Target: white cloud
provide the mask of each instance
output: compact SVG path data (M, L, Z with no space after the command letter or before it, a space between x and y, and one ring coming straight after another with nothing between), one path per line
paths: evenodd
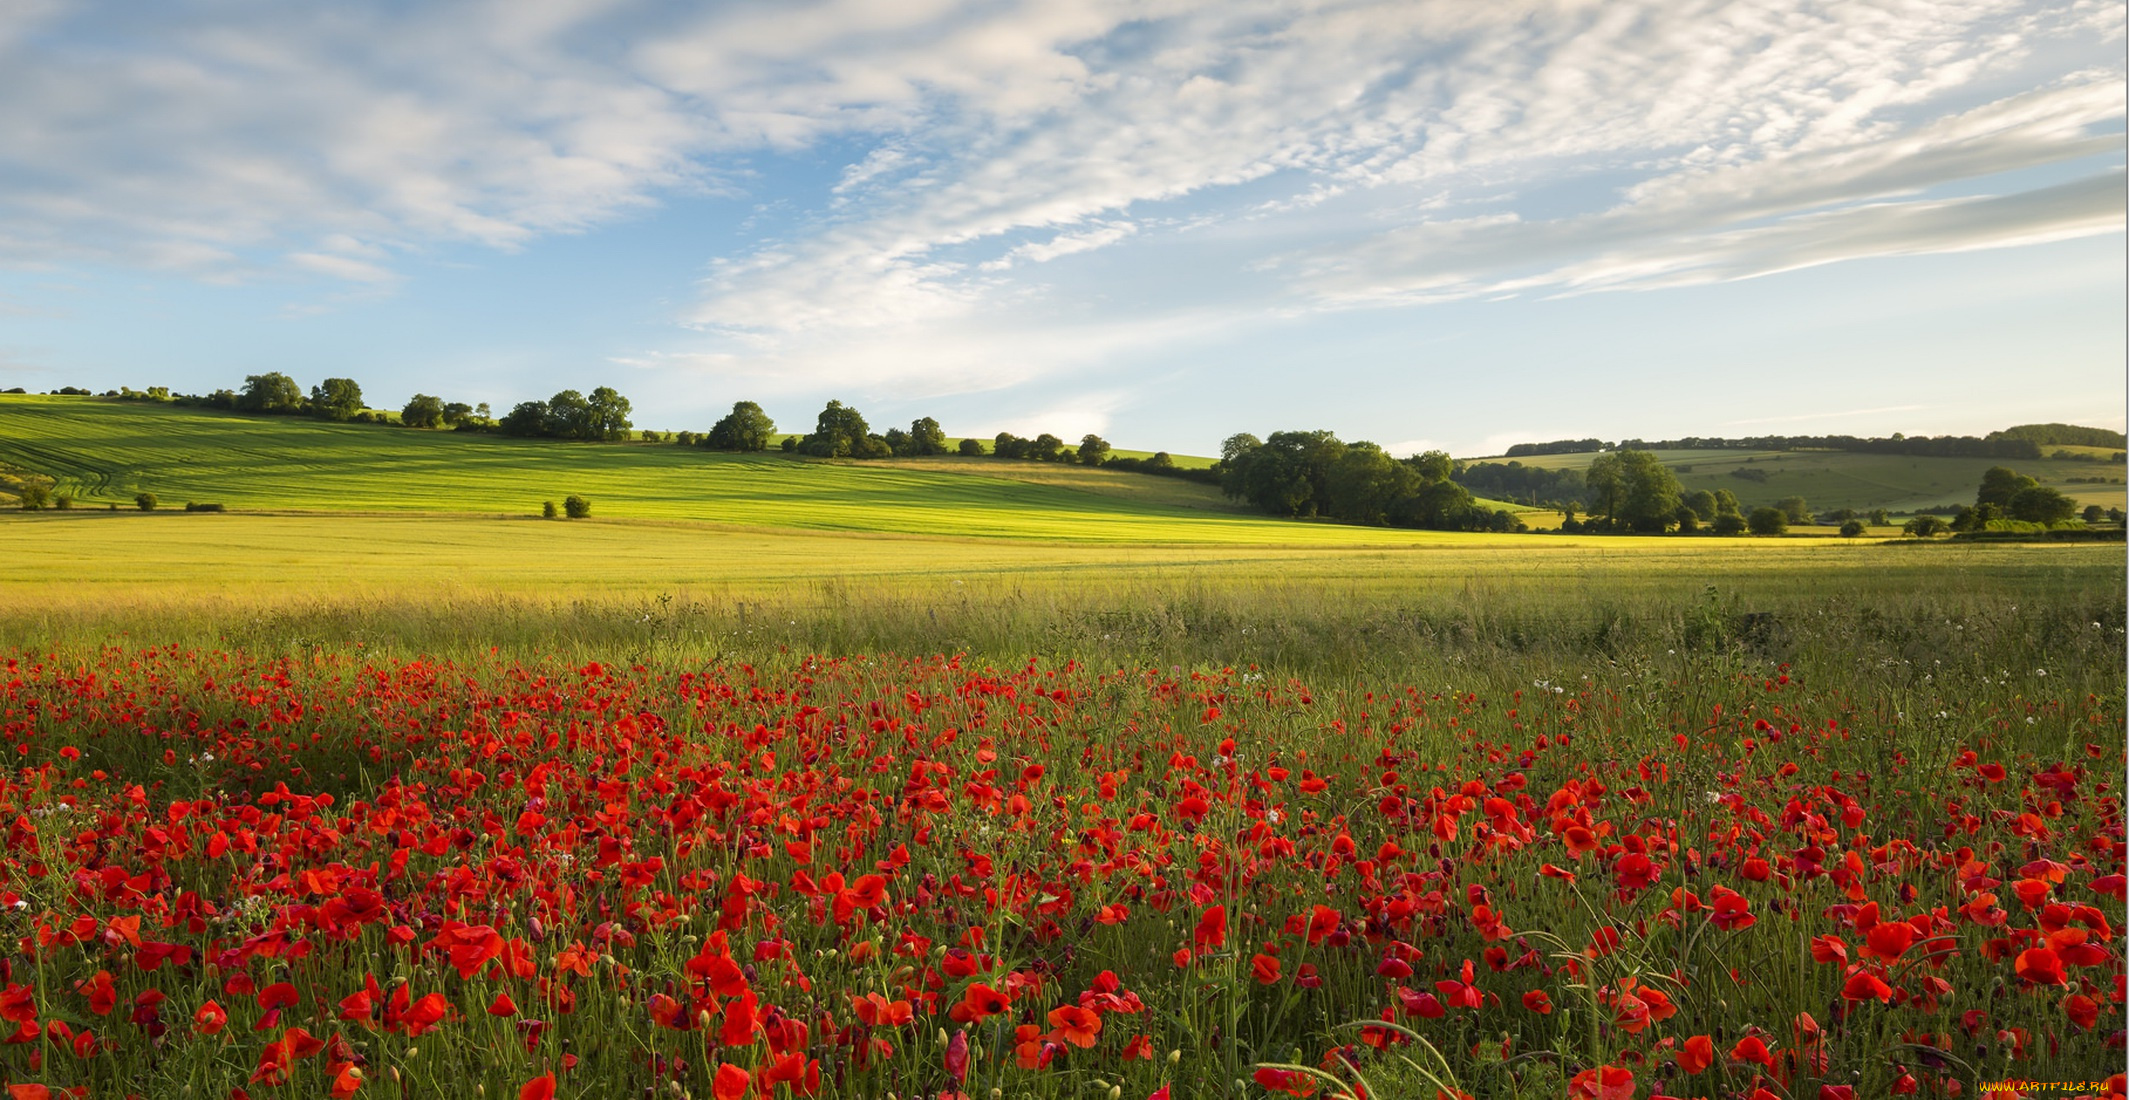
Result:
M1734 279L1862 257L2015 245L2120 228L2119 139L2123 94L2120 5L2083 0L1511 0L1482 4L1363 0L871 0L671 6L633 0L464 0L455 4L310 6L201 0L158 6L15 4L0 10L0 261L101 260L233 279L290 270L386 289L406 256L463 243L504 250L622 218L678 191L778 186L735 163L751 153L857 146L852 162L780 240L716 255L683 320L703 336L629 361L946 390L1004 386L1268 316L1519 292L1576 293Z

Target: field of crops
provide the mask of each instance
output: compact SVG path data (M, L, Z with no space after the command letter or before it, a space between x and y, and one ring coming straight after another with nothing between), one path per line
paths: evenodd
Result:
M1561 602L1522 640L1443 633L1424 646L1381 646L1354 668L1256 666L1059 657L809 655L782 645L691 644L643 657L475 650L451 659L351 646L115 644L15 650L5 659L0 726L17 762L0 787L8 830L0 897L19 941L0 971L0 1078L99 1096L1126 1096L1817 1097L1966 1094L2011 1079L2092 1083L2049 1096L2119 1091L2123 1013L2122 632L2120 586L2021 586L1949 599L1795 601L1757 617L1714 606L1623 618L1598 634Z
M233 509L326 512L445 512L529 516L573 493L591 499L595 516L693 520L775 528L1106 542L1341 543L1407 544L1414 533L1297 524L1239 511L1210 487L1149 475L997 459L942 459L871 463L825 463L772 455L725 455L667 444L590 445L231 414L151 404L62 397L0 396L0 462L56 481L54 492L73 494L78 508L130 507L137 492L152 492L167 506L213 501Z
M89 452L25 443L68 477L252 478L259 513L53 512L0 516L0 731L14 764L1 775L0 1081L11 1100L50 1097L715 1098L1509 1098L1778 1100L2015 1095L2122 1095L2124 1076L2124 575L2114 546L1458 535L1275 522L1074 483L1028 484L955 472L720 458L668 446L584 447L232 418L258 435L189 452L176 428ZM560 469L602 507L569 523L476 514L479 495ZM411 480L437 483L436 511L362 495Z
M1785 497L1802 496L1810 507L1821 512L1840 508L1906 510L1972 502L1983 472L1992 466L2008 466L2083 503L2112 508L2124 507L2125 489L2121 464L2102 460L2112 453L2099 448L2047 447L2088 456L2091 460L2053 459L2021 460L1887 455L1824 451L1676 450L1655 452L1687 490L1728 490L1747 506L1770 505ZM1593 456L1589 454L1519 457L1522 464L1552 469L1585 469Z

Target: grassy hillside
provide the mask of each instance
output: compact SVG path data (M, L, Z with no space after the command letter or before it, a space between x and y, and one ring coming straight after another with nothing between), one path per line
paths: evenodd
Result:
M1215 491L1178 480L1087 468L987 459L943 459L872 463L822 462L777 455L724 455L666 444L580 444L269 417L74 397L0 396L0 462L52 477L81 507L130 506L134 493L153 492L168 506L210 500L238 510L320 512L442 512L524 516L573 492L592 499L596 517L711 521L741 526L1010 538L1142 542L1407 545L1425 539L1420 533L1291 522L1235 512Z
M1785 497L1802 496L1816 512L1842 508L1900 511L1972 501L1984 470L2004 464L2084 503L2120 508L2125 498L2123 467L2107 462L2058 459L2020 460L1905 456L1822 451L1672 450L1654 452L1675 472L1685 489L1728 489L1746 506L1770 505ZM1518 457L1524 465L1553 469L1585 469L1595 456L1591 454ZM2109 478L2105 483L2073 482L2073 478Z

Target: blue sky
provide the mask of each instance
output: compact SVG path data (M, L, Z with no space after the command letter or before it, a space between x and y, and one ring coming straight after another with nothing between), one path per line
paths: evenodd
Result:
M373 404L395 406L417 391L498 405L606 383L633 397L640 425L701 429L742 397L801 430L829 397L858 405L879 428L932 414L953 434L1101 432L1120 446L1206 453L1230 432L1322 427L1392 447L1485 454L1522 439L1776 432L1969 433L2031 420L2124 423L2124 9L2111 2L1585 0L1581 2L881 0L671 5L612 0L292 5L250 0L123 5L27 0L0 8L0 387L234 386L258 371L357 378Z

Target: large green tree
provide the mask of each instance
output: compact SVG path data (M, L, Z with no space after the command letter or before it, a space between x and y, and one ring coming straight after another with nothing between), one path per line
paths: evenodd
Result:
M632 410L630 401L611 387L595 388L586 400L585 427L580 439L617 441L626 439L632 425L629 418Z
M401 425L413 428L435 428L443 426L446 420L446 405L439 397L416 393L401 410Z
M1250 447L1251 436L1232 436L1223 447L1223 490L1232 498L1245 500L1270 513L1291 516L1309 516L1328 510L1330 469L1347 447L1329 430L1276 432L1259 444Z
M703 441L703 445L714 450L746 453L765 451L776 436L776 426L760 405L752 401L738 401L733 405L730 413L715 423Z
M304 401L301 389L290 376L278 371L246 376L243 392L237 399L237 407L246 411L262 413L293 413L301 411Z
M1325 514L1349 522L1376 525L1387 524L1398 502L1414 494L1423 483L1419 472L1411 466L1397 461L1372 442L1358 441L1347 445L1331 466L1326 479Z
M1584 475L1592 495L1591 507L1605 516L1612 526L1639 532L1662 532L1675 520L1683 494L1674 474L1652 452L1640 450L1618 450L1597 455Z
M2042 524L2053 524L2071 519L2078 511L2077 502L2051 487L2035 486L2019 490L2009 501L2006 510L2013 519Z
M1977 494L1976 505L1994 505L2001 511L2008 506L2013 497L2023 490L2039 487L2038 481L2030 476L2022 475L2006 467L1999 466L1990 468L1984 472Z
M1099 466L1107 459L1112 449L1111 445L1097 434L1089 433L1083 436L1077 451L1077 459L1081 464L1089 466Z
M908 433L911 454L922 457L948 454L950 449L942 427L934 418L926 416L913 421Z
M869 426L859 411L832 399L818 415L814 432L805 437L798 449L803 453L819 457L865 457L868 450Z
M595 438L591 405L582 393L573 389L557 392L547 403L547 416L543 434L560 439L581 440Z
M319 417L339 421L348 421L365 408L361 388L354 380L345 378L328 378L311 389L310 407L313 414Z

